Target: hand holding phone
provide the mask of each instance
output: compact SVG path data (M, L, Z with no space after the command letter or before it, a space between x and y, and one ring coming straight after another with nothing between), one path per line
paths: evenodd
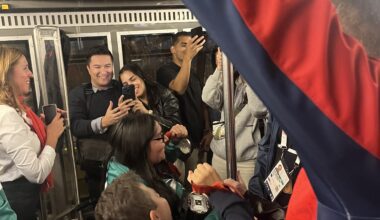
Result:
M197 35L199 37L203 36L203 30L201 26L193 28L192 28L190 32L191 32L191 37L193 37Z
M124 86L122 88L122 95L124 95L124 100L130 99L134 100L136 99L135 92L135 86L132 84Z
M48 125L50 124L56 115L57 113L57 108L56 104L49 104L44 106L43 105L42 109L45 116L45 124Z

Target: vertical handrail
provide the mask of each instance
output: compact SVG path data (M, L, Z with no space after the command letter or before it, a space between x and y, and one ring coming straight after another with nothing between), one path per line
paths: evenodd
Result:
M37 58L37 76L42 97L41 102L41 106L43 105L50 104L48 93L48 89L47 85L54 82L47 82L46 75L48 74L45 70L45 58L46 54L45 43L47 41L53 41L57 67L56 71L58 78L59 88L54 88L59 90L60 97L56 100L52 101L62 101L63 108L69 115L68 108L68 102L66 80L66 76L63 61L59 28L48 26L36 26L34 30L35 53ZM66 128L63 137L62 145L63 149L57 151L57 155L55 163L59 162L58 166L62 171L62 175L65 176L65 171L62 167L68 167L63 164L63 159L59 158L65 151L69 154L67 164L70 164L72 168L71 173L74 182L70 182L74 194L73 197L74 201L65 201L67 206L71 209L79 204L80 202L77 179L76 166L74 156L73 143L70 129L69 128L69 121L67 120ZM52 218L56 218L59 214L55 203L63 198L53 199L50 201L52 209L52 216L48 216L47 210L48 202L41 194L41 219L43 220ZM62 183L55 187L62 187L67 190L68 186L65 178ZM50 192L55 196L56 191ZM81 219L80 212L78 217Z
M56 41L56 50L62 52L59 54L60 58L61 59L58 59L59 64L58 67L61 73L60 82L61 93L63 98L63 104L65 111L66 109L67 116L66 114L67 119L65 120L66 130L67 148L70 155L71 163L71 164L74 168L72 175L73 174L75 180L74 185L75 191L74 189L75 197L75 205L79 205L80 203L79 187L78 182L78 178L76 170L76 166L75 155L74 149L73 140L70 128L71 127L70 122L70 113L69 108L68 91L66 79L66 73L65 66L63 58L63 54L61 45L61 41L60 34L58 34ZM79 219L82 219L82 214L83 213L79 212ZM60 32L59 28L57 28L58 33Z
M222 58L223 62L222 68L223 76L223 81L224 107L225 133L226 158L227 174L227 178L237 179L236 151L235 144L235 122L234 118L233 97L234 91L233 70L233 66L224 53Z

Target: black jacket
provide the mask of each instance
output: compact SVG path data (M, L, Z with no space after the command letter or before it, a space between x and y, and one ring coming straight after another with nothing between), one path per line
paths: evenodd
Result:
M92 120L105 115L110 101L114 102L113 103L113 108L116 108L118 104L118 100L121 95L121 86L118 81L112 80L112 87L106 90L94 92L90 83L83 84L75 88L70 92L69 97L69 101L70 127L73 134L75 136L78 138L89 138L100 137L94 133L91 127L91 122Z
M169 130L173 125L177 124L181 124L181 119L179 109L179 103L177 98L173 95L171 91L167 89L160 85L156 84L154 90L155 91L148 95L155 96L148 101L150 102L149 106L145 106L149 109L153 110L154 115L156 116L158 121L161 125L164 131Z

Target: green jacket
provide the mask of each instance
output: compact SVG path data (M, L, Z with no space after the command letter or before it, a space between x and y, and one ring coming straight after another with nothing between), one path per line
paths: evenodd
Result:
M17 220L17 217L15 213L11 208L5 194L3 190L1 188L0 193L0 219L5 220Z
M130 169L126 166L122 164L115 161L116 160L111 159L108 164L107 175L107 185L111 184L116 178L123 174L128 172ZM179 198L182 198L184 191L184 187L178 182L173 179L162 179L163 183L164 182L170 187L174 190Z
M122 164L117 162L112 159L111 159L108 164L107 173L106 177L107 185L109 185L118 177L123 174L128 172L129 170L130 169L126 166L122 165Z

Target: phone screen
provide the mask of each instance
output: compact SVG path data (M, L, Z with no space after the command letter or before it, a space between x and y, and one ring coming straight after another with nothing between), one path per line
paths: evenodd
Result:
M45 123L46 125L50 124L56 115L57 111L57 107L56 104L49 104L44 106L43 105L42 109L45 116Z

